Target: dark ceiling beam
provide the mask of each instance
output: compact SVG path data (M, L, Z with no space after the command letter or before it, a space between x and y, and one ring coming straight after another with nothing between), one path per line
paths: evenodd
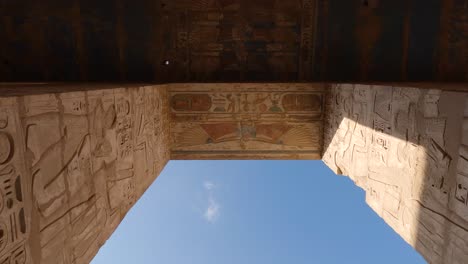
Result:
M366 81L428 81L463 82L468 80L468 0L350 0L197 0L145 0L130 2L122 0L74 0L70 3L56 0L26 1L2 0L0 4L0 81L74 81L149 82L156 83L175 82L256 82L335 81L359 82Z

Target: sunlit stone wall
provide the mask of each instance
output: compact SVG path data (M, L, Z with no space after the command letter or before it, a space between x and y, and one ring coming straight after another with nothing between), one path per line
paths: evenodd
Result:
M398 233L431 263L465 263L468 257L468 94L431 89L353 85L291 84L176 84L154 86L59 93L0 98L0 264L53 264L57 263L74 264L89 263L116 228L130 208L156 178L169 159L317 159L324 148L323 161L337 173L347 175L366 191L368 204Z
M323 161L336 173L349 176L355 183L366 191L366 201L388 224L431 263L467 263L468 259L468 112L467 93L460 93L404 87L392 87L357 85L334 85L330 91L327 102Z
M49 93L0 98L0 264L53 264L57 263L74 264L89 263L117 227L129 210L159 174L169 159L236 159L279 159L320 158L323 144L324 84L175 84L126 88L109 88L101 90L88 90L96 87L61 87L62 90L76 90L68 93ZM6 87L9 93L23 94L48 91L46 85L39 87ZM50 91L60 89L51 85Z
M0 98L0 264L38 263L43 264L66 263L89 263L98 250L109 237L131 207L154 180L169 159L168 104L166 86L148 87L126 89L110 89L93 91Z

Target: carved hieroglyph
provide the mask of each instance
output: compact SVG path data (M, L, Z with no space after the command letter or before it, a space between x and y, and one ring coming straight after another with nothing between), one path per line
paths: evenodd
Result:
M155 15L160 17L162 25L171 26L160 26L162 47L161 57L171 60L171 66L159 68L161 73L168 72L168 76L160 76L159 79L164 78L179 80L221 80L306 80L311 78L314 50L314 32L316 8L316 1L312 0L267 1L213 0L162 0L160 13Z
M116 89L5 98L0 98L0 264L42 263L89 263L100 247L110 236L130 208L154 180L169 159L168 104L166 86Z
M337 173L349 176L355 183L366 191L366 201L388 224L431 263L467 263L468 259L468 97L466 93L460 93L402 87L392 87L353 85L334 85L328 95L323 159L325 163Z
M170 158L190 158L194 159L213 158L320 158L322 147L324 85L240 84L236 85L165 85L58 93L0 98L0 264L88 264L100 248L113 232L131 207L155 179Z
M24 165L24 149L17 147L23 145L23 139L21 136L21 124L18 114L16 100L12 98L1 99L0 108L0 253L0 263L26 263L29 256L27 241L31 228L30 223L31 218L30 214L31 206L30 200L31 196L30 192L31 188L27 184L30 177Z
M169 159L317 159L323 157L324 162L337 173L347 175L366 191L366 201L387 223L431 263L447 263L464 264L468 258L468 94L415 88L354 85L295 84L175 84L152 86L0 98L0 264L87 264L116 228L130 208L155 179Z
M318 84L202 84L198 85L170 85L170 93L172 148L172 159L319 159L322 151L324 85Z

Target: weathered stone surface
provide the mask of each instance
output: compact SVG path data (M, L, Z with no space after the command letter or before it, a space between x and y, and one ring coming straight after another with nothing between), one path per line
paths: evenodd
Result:
M21 96L0 98L0 264L53 264L57 263L76 264L88 263L119 224L127 212L159 174L169 159L322 159L335 173L347 175L366 191L366 201L388 224L431 263L465 263L468 258L468 93L422 88L358 85L221 83L217 84L178 84L80 91L74 86L73 92L24 95L27 89L7 90ZM56 91L61 88L40 86L42 91Z
M323 108L325 85L321 84L207 84L191 85L176 84L170 85L171 109L172 159L320 159L322 150L323 120L324 113Z
M116 228L129 209L157 176L169 159L169 135L167 90L165 86L153 87L128 88L4 98L0 100L0 263L88 263Z
M368 86L362 85L334 85L328 97L325 131L324 162L337 173L349 176L355 183L366 191L366 201L388 224L431 263L466 263L468 259L468 193L467 138L468 134L466 129L468 100L468 94L434 90L427 90L403 87Z
M89 263L102 245L113 232L131 207L155 179L170 158L189 158L193 159L216 158L232 159L237 158L263 159L268 158L320 158L322 149L324 85L300 84L296 85L264 84L218 84L214 85L165 85L82 91L63 93L49 93L0 98L0 263L69 264Z
M120 0L100 1L74 0L66 4L56 0L43 0L39 2L32 0L2 0L0 7L0 81L84 81L182 82L325 81L468 81L468 25L466 0L416 0L412 1L376 0L345 1L341 0L141 0L132 2Z

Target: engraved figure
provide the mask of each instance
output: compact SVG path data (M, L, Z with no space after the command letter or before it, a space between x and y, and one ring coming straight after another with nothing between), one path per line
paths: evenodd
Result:
M1 132L0 133L0 165L3 164L4 164L10 160L13 154L13 144L11 138L7 133Z
M0 129L5 129L8 125L8 116L6 112L4 111L0 111Z
M456 191L455 194L455 198L460 202L465 205L467 205L468 201L468 186L466 186L461 183L457 183Z
M232 113L236 111L236 100L233 94L228 94L226 97L226 98L228 102L227 112L231 112Z
M269 111L275 113L279 112L283 112L283 111L279 105L280 97L282 95L278 94L272 94L271 93L270 98L272 105L270 106Z
M1 222L0 223L0 253L1 253L8 243L8 229L7 229L5 224Z

